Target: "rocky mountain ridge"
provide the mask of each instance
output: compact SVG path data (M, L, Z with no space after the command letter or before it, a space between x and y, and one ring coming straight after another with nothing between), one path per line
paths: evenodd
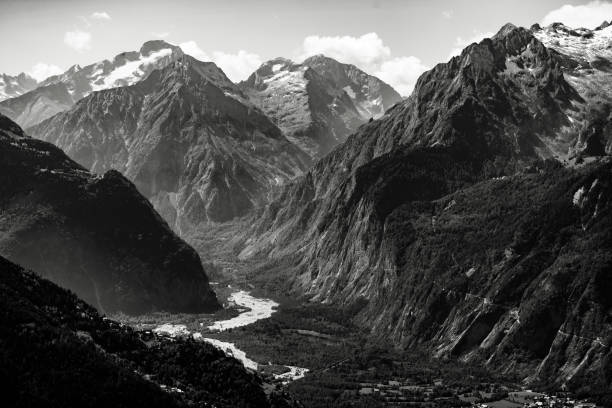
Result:
M180 47L159 40L145 42L139 51L133 51L120 53L111 60L104 60L82 67L78 65L74 65L60 75L52 76L11 97L16 99L10 99L0 102L0 111L24 128L35 125L59 112L65 111L75 103L93 92L106 89L131 85L143 79L154 70L165 66L171 62L180 58L184 55Z
M591 386L604 393L610 384L610 305L602 288L609 288L610 248L611 161L581 143L582 135L598 125L588 113L593 101L568 79L568 56L545 46L531 31L506 24L494 37L472 45L447 63L438 65L421 76L412 95L377 120L365 125L283 192L279 198L253 219L253 227L239 247L242 260L260 259L271 265L283 265L284 274L258 277L263 282L277 281L287 289L317 301L361 309L354 319L377 336L389 337L403 346L425 345L440 356L483 362L499 369L521 373L530 380L572 387Z

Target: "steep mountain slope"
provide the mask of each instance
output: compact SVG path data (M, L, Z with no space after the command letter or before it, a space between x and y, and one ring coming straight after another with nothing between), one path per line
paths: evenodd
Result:
M109 171L100 176L94 176L71 160L55 146L29 137L11 120L0 114L0 253L11 260L33 269L62 286L71 289L88 302L105 312L123 311L129 313L138 313L156 310L191 312L212 310L219 307L196 252L173 233L144 197L137 192L134 186L116 171Z
M223 352L206 343L187 340L162 338L150 333L141 333L99 316L96 310L66 290L0 257L0 379L3 385L3 405L14 407L144 407L184 407L188 406L247 407L266 407L271 406L262 388L261 379L246 371L239 361L226 357Z
M313 69L322 76L331 79L335 86L343 89L350 97L361 116L365 119L373 118L376 119L383 115L385 111L402 99L400 95L390 86L375 76L369 75L362 71L352 64L344 64L323 55L315 55L304 60L303 64Z
M610 124L612 117L611 111L612 103L612 49L610 45L612 41L612 26L605 22L595 30L583 29L574 30L560 23L556 23L544 28L537 26L532 27L533 35L547 46L562 54L562 62L566 79L580 94L584 101L583 109L587 114L583 117L576 117L571 120L580 122L581 127L580 136L577 145L578 150L585 150L589 153L601 155L612 153L612 128Z
M150 199L158 210L177 232L187 234L200 223L221 222L243 215L256 206L263 205L280 185L298 175L308 166L308 157L288 141L263 113L248 102L243 94L215 64L197 61L187 55L160 70L155 71L145 80L131 86L96 92L82 100L70 110L58 115L30 129L33 135L58 145L77 162L97 173L113 168L120 171L133 181L140 192Z
M591 386L609 393L610 376L611 304L604 294L610 288L611 244L612 166L607 158L598 160L577 141L588 122L584 117L589 104L565 79L565 56L547 48L527 30L507 24L493 38L468 46L462 54L422 75L410 97L358 131L283 192L258 218L242 246L242 259L262 259L285 266L286 275L259 279L274 279L292 290L320 301L361 308L355 319L375 335L388 337L404 345L424 344L440 355L482 361L494 367L517 371L536 380ZM594 163L583 168L564 168L560 163L576 166L577 158Z
M340 143L359 126L371 118L380 116L389 107L401 100L400 96L390 87L378 79L368 75L351 65L343 64L323 56L316 56L308 59L302 64L296 64L289 60L280 58L266 62L245 81L239 84L252 101L273 119L290 140L315 159L322 157Z
M6 74L0 74L0 101L19 96L37 87L37 80L24 73L15 76L11 76Z
M12 119L25 128L31 126L35 125L48 118L58 113L69 109L74 103L66 85L62 83L56 83L50 85L42 86L20 96L0 102L0 113Z
M14 99L9 99L0 105L0 111L24 128L34 125L58 113L66 110L79 100L95 91L134 84L144 78L155 69L160 68L184 56L180 48L160 40L145 42L139 51L124 52L115 56L113 60L105 60L82 67L75 65L62 74L50 77L23 92L13 95L21 97Z

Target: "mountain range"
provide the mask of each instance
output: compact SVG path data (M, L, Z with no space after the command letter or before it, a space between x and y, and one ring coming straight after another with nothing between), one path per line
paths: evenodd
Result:
M282 294L345 309L373 341L391 341L398 349L425 349L432 356L479 364L496 371L513 374L525 384L610 395L612 380L612 276L612 88L612 25L605 23L595 29L573 29L559 23L527 29L506 24L492 37L469 45L458 55L424 73L406 100L385 83L353 66L319 55L297 63L280 57L262 64L247 80L234 85L214 63L199 61L164 41L146 42L139 52L121 54L113 60L72 69L0 103L0 111L26 127L26 133L8 117L0 115L0 254L71 290L101 311L140 313L159 310L178 312L215 311L219 306L197 253L183 239L215 235L225 258L208 261L247 266L248 282L266 288L281 288Z
M93 92L116 87L131 85L146 77L149 73L158 68L162 67L184 55L179 47L158 40L146 42L139 51L124 52L117 55L112 60L105 60L82 67L78 65L71 66L64 74L52 76L38 83L34 82L27 75L22 74L14 78L3 76L5 84L13 84L10 89L6 85L0 93L0 112L15 121L24 128L35 125L57 113L67 110L76 102Z
M134 85L95 92L77 103L72 109L57 115L29 129L33 135L60 146L77 162L97 173L115 168L125 174L154 205L177 232L184 233L202 223L226 221L244 215L254 207L263 205L276 188L304 171L310 162L308 156L287 140L281 132L224 74L214 63L202 62L185 55Z
M596 85L608 73L609 49L597 46L603 37L611 39L609 27L577 37L593 52L579 60L562 46L547 48L546 42L569 44L577 35L559 25L529 30L506 24L494 37L469 46L447 63L440 64L422 75L410 97L387 111L381 118L365 125L283 191L277 199L251 219L251 228L239 246L241 260L258 259L273 266L280 276L252 276L263 284L274 281L313 300L359 310L354 319L375 336L387 338L404 347L424 346L440 357L453 357L523 374L529 381L576 387L586 384L604 391L610 382L611 305L606 294L611 286L611 175L608 88ZM562 40L548 40L553 34Z

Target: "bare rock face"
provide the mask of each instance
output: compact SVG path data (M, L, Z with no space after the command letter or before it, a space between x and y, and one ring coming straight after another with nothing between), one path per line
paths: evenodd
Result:
M245 259L259 258L288 265L286 274L279 279L291 290L317 300L360 309L354 319L375 336L384 336L406 346L425 345L438 355L480 361L494 368L513 370L532 380L600 390L610 384L610 303L605 294L610 288L612 205L612 167L609 158L591 154L578 144L584 123L574 125L573 118L584 117L587 104L579 91L566 79L566 57L542 44L530 31L507 24L493 38L468 46L460 55L422 75L410 97L387 111L381 118L363 126L299 180L285 188L279 198L258 215L239 255ZM578 154L589 165L579 165Z
M401 100L400 95L382 81L361 71L352 65L344 64L323 56L315 56L305 60L301 65L286 59L279 58L266 62L245 81L239 84L252 101L273 119L290 140L315 159L321 158L339 144L345 141L346 137L369 119L379 117L391 106Z
M134 185L115 170L111 170L100 176L95 176L71 160L58 148L46 142L30 138L12 120L0 115L0 242L0 253L15 262L36 270L44 276L62 286L72 290L85 300L105 312L141 313L156 310L180 312L200 312L216 310L219 306L196 252L173 233L144 197L139 194Z
M24 128L32 126L60 112L67 110L78 101L93 92L106 89L131 85L145 78L151 72L156 69L161 68L182 57L183 53L180 48L159 40L145 42L139 51L125 52L117 55L112 61L105 60L82 67L75 65L62 74L49 77L41 82L25 86L22 92L7 94L6 101L0 102L0 113L4 114ZM15 82L15 78L3 80L8 84Z
M255 207L265 204L284 183L300 174L309 164L308 157L284 137L276 126L257 108L250 103L242 92L212 63L199 62L187 55L162 69L152 72L147 79L134 85L96 92L82 100L70 110L58 115L29 130L34 136L51 142L63 148L69 156L93 172L101 173L112 168L124 173L152 203L176 231L186 234L200 223L222 222L244 215Z

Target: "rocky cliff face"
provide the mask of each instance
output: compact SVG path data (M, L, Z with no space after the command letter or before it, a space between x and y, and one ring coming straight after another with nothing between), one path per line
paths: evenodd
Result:
M145 42L139 51L125 52L117 55L112 60L105 60L82 67L75 65L62 74L50 77L39 83L29 84L29 88L24 85L22 91L10 94L0 106L0 111L24 128L35 125L59 112L69 109L72 105L92 92L112 88L131 85L145 78L149 73L170 63L182 57L183 53L180 48L159 40ZM5 79L10 84L16 80Z
M365 125L298 181L284 189L282 196L265 210L243 244L242 259L265 258L270 262L291 265L280 279L290 289L320 301L361 308L355 319L375 335L387 336L404 345L425 345L439 355L481 361L494 367L522 372L533 380L583 385L598 377L596 387L607 387L611 336L609 316L611 306L604 293L609 287L611 202L610 161L593 155L579 144L588 102L566 79L566 57L546 47L527 30L507 25L494 37L472 45L446 64L439 64L420 78L412 95L377 120ZM582 160L593 163L584 167L576 165Z
M25 135L19 126L4 116L0 117L0 253L10 259L35 270L62 286L70 289L103 312L141 313L156 310L183 312L211 311L219 307L198 256L193 249L175 235L147 201L128 180L114 170L95 176L71 160L57 147Z
M250 210L267 202L282 184L300 174L309 164L308 157L288 141L267 117L247 100L244 94L212 63L205 63L185 56L134 85L97 92L80 101L73 109L56 116L31 129L32 135L59 145L77 162L97 173L113 168L125 174L152 203L176 231L186 234L200 223L220 222L244 215Z
M380 116L388 108L402 99L390 86L376 78L368 75L351 65L343 64L323 56L316 56L305 60L303 64L296 64L289 60L280 58L266 62L245 81L239 85L254 103L273 119L290 140L315 159L321 158L339 144L360 125L372 118Z
M0 75L0 101L19 96L37 87L37 80L24 73L14 76L3 74Z

